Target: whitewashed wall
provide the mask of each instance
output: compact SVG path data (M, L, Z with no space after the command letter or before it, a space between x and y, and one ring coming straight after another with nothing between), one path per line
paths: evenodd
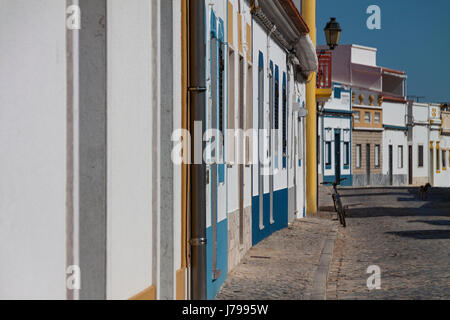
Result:
M251 88L247 88L247 77L253 75L248 75L248 62L246 53L244 52L244 88L239 88L239 59L238 36L238 22L237 17L239 5L239 0L230 0L233 7L233 19L234 29L232 42L234 45L234 79L230 79L234 84L234 126L228 123L229 119L227 115L227 128L231 127L238 128L239 124L239 98L240 90L244 90L244 130L246 126L246 114L247 108L253 108L253 105L247 106L247 95L252 94ZM238 174L239 166L235 164L227 169L227 212L232 213L239 209L239 187ZM244 167L244 208L251 206L251 167ZM242 24L242 37L244 44L247 38L246 33L246 24L252 25L252 19L249 5L245 2L241 1L241 14L243 15ZM225 25L225 31L230 42L231 35L228 32L226 15L224 19ZM229 55L227 55L228 59L228 65L233 64L229 59ZM253 70L258 67L253 63ZM230 106L230 102L228 102L228 113ZM237 162L237 153L235 153L235 159ZM226 141L227 146L230 141ZM232 76L229 72L228 77ZM253 81L253 87L256 85ZM235 146L237 149L237 140Z
M65 281L66 255L66 80L65 1L55 0L28 1L23 0L0 0L0 145L2 152L0 159L0 266L0 299L65 299L66 295Z
M261 51L264 55L264 95L265 115L264 128L269 128L269 84L268 71L270 67L270 61L273 61L274 76L275 78L275 65L279 66L279 77L280 89L282 88L282 76L285 71L287 77L286 53L272 38L270 41L270 47L268 52L268 33L257 23L253 23L253 41L254 45L253 54L253 58L255 67L254 71L253 86L253 115L254 127L258 129L258 70L259 52ZM281 190L287 188L287 169L282 169L282 136L280 131L278 138L278 150L279 161L278 159L279 168L278 172L274 175L274 191ZM258 188L258 166L253 166L253 194L257 196ZM280 130L282 127L282 95L280 90L279 112ZM269 192L269 176L264 176L264 193Z
M429 108L427 104L414 103L412 109L412 113L414 124L412 135L413 155L413 178L417 179L428 179L429 171L429 128L428 130L429 119L428 121ZM423 167L419 167L419 146L423 146Z
M152 133L153 128L152 119L157 108L154 101L151 88L157 85L156 74L151 72L153 55L157 54L152 48L152 27L152 9L151 2L144 0L133 0L125 2L118 0L109 0L108 5L108 129L108 201L107 228L108 232L107 243L107 299L127 299L149 287L158 284L152 282L155 270L152 258L154 251L153 243L154 239L152 208L152 188L153 184L152 167L152 141L157 141Z

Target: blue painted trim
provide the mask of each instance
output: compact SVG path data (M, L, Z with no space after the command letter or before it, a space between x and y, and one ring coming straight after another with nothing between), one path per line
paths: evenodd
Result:
M274 211L273 211L275 223L270 224L270 194L268 193L263 195L263 207L264 205L263 215L264 229L260 231L259 222L259 195L252 197L252 242L253 246L257 244L274 233L288 226L288 188L276 191L273 194L274 207Z
M219 278L214 282L212 278L213 274L212 265L212 247L213 243L212 238L212 227L207 228L206 232L207 236L207 300L214 300L218 292L227 278L228 272L228 239L227 235L228 231L228 220L226 219L217 223L217 268L221 270L221 274Z
M222 128L226 128L225 122L228 117L225 111L227 109L226 102L227 94L225 94L225 75L223 78L224 83L218 83L219 86L223 86L223 93L224 91L223 100L224 98L223 105L223 119ZM225 164L223 163L218 165L218 173L219 183L225 183ZM223 19L219 18L218 36L218 40L222 42L224 41L224 23ZM225 162L226 156L226 146L224 142L223 147L223 159ZM224 64L225 64L226 56L225 49L223 53ZM227 70L226 65L224 65L225 71L223 73L228 74ZM220 44L217 51L221 50ZM220 62L218 58L217 60L220 67ZM219 68L218 66L217 71L220 72ZM216 100L219 101L219 95ZM219 116L219 112L217 112L217 116ZM220 76L217 76L218 81ZM222 138L225 140L225 137ZM219 89L218 92L219 94Z
M285 155L284 153L282 159L283 163L283 169L287 169L287 162L286 155L289 154L288 151L288 122L289 124L288 117L288 98L287 81L286 74L287 73L283 72L282 83L282 93L283 91L282 100L282 128L283 132L282 136L282 151L285 151ZM286 142L286 150L283 150L284 149L284 145Z
M223 42L225 38L224 29L224 22L222 18L219 18L219 25L218 36L219 40L221 40Z
M387 125L383 125L384 128L386 129L397 130L404 131L408 131L408 127L400 126Z
M215 38L217 37L217 21L216 16L213 10L211 10L210 27L211 31L211 36Z
M260 50L259 53L259 68L265 69L264 68L264 56L262 52Z
M350 117L352 116L353 112L354 111L349 110L345 110L329 109L324 109L323 111L326 115L327 113L334 114L339 114L346 115Z
M279 109L280 103L280 96L279 89L280 91L279 80L279 69L278 65L275 65L275 74L274 89L273 100L274 104L273 107L274 112L273 114L274 128L279 128L280 108ZM279 169L279 147L278 150L274 150L275 162L275 169ZM274 123L276 118L278 118L278 123ZM276 111L275 106L279 106L277 110ZM277 95L278 93L278 97L277 99Z
M341 179L348 179L340 183L341 186L352 186L353 184L353 177L350 173L350 175L341 175ZM327 183L332 183L336 181L336 176L334 175L330 176L323 176L323 181Z
M334 90L334 98L337 99L341 99L341 91L342 91L341 87L335 87Z

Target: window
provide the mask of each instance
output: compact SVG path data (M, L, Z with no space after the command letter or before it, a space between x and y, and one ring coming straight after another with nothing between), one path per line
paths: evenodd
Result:
M234 52L230 47L229 51L228 74L229 72L228 81L228 129L230 129L230 132L235 129L235 56ZM235 148L236 138L234 133L228 136L228 163L232 165L235 163Z
M318 147L317 150L317 154L318 164L320 164L322 159L321 158L321 147ZM319 146L322 146L322 140L320 135L318 136Z
M446 170L447 165L446 162L447 158L446 157L446 150L442 150L442 166L443 170Z
M354 119L355 123L360 123L360 119L361 115L360 111L355 111L354 114Z
M380 145L375 145L375 168L379 168L381 167L380 154L380 149L381 149Z
M246 107L246 132L253 128L253 73L252 69L250 65L247 70L247 89L246 102L247 100ZM252 151L251 145L252 146L251 136L246 135L245 142L245 153L246 165L250 165L252 161L251 151Z
M370 123L372 122L371 119L371 112L365 112L365 121L366 123Z
M374 122L377 124L380 124L381 120L381 116L380 112L375 112L374 118Z
M274 123L275 135L274 140L275 168L279 168L278 162L279 160L279 108L280 96L279 75L279 68L276 64L275 69L275 77L274 98Z
M440 170L440 147L439 142L435 143L437 144L436 151L436 169L439 174Z
M244 129L244 90L245 86L244 85L245 67L244 58L241 56L239 56L239 102L238 121L239 121L238 125L238 129L242 130L243 129ZM238 143L238 160L239 160L238 164L243 164L243 148L242 137L240 137Z
M424 147L423 145L419 145L418 148L418 166L419 168L423 168L424 166Z
M350 143L348 142L344 142L344 166L349 166L350 160Z
M361 168L362 162L362 149L361 144L357 144L359 145L356 145L356 168Z
M398 168L401 169L402 169L404 165L403 164L403 146L398 146Z
M335 88L334 91L334 98L337 99L341 99L341 95L342 89L340 88Z
M287 98L286 77L286 73L283 73L283 79L282 100L282 151L283 157L287 157ZM286 166L284 160L283 168L287 167Z
M330 166L331 166L331 142L326 142L325 147L325 163L327 167Z

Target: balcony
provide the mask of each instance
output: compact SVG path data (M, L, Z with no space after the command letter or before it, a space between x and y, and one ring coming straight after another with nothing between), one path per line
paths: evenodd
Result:
M317 51L318 61L317 84L317 89L327 89L332 88L332 55L331 51L319 50Z
M331 98L332 90L332 52L325 50L317 50L318 62L317 82L316 83L317 88L316 93L316 98L318 102L322 104L326 102Z

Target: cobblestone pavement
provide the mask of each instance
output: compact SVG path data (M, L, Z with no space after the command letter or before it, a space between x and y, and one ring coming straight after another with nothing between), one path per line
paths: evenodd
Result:
M319 264L321 252L328 234L336 222L329 219L318 219L313 218L296 221L287 228L276 233L251 249L241 263L229 275L227 281L217 296L217 300L301 300L310 298L315 273Z
M426 201L418 201L417 188L394 188L362 189L345 189L341 191L344 205L349 205L347 222L348 228L339 230L329 274L326 299L450 299L450 189L433 189ZM381 289L369 291L367 287L367 280L370 275L365 272L370 265L378 265L381 270Z

